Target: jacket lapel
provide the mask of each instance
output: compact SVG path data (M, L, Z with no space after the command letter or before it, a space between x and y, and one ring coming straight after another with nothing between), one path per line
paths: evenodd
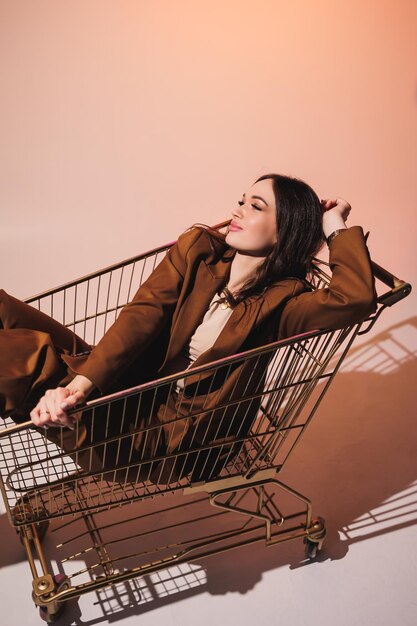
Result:
M230 272L231 261L236 253L235 249L229 248L217 262L211 265L202 259L195 273L189 277L188 283L190 284L189 293L174 316L168 345L165 358L158 372L162 370L169 361L176 357L186 343L188 343L196 329L202 321L212 299L217 291L227 283Z

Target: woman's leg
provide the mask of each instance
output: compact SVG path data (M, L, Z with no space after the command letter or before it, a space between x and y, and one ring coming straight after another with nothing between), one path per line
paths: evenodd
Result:
M35 330L49 334L55 347L62 351L67 351L71 353L81 352L92 347L71 330L48 315L38 310L34 307L12 296L2 289L0 289L0 329L12 329L21 328Z
M49 316L0 289L0 416L9 417L17 423L30 420L30 412L48 388L67 385L75 375L69 372L67 366L60 358L60 354L65 353L72 354L91 349L90 345L72 331ZM86 471L90 471L93 465L97 467L95 455L88 451L82 452L79 448L89 439L86 425L82 419L75 431L65 428L38 429L44 436L64 450Z
M30 411L47 389L56 386L64 379L66 385L72 378L66 365L59 357L62 353L75 354L92 348L83 339L51 317L0 289L0 415L12 410L15 414Z

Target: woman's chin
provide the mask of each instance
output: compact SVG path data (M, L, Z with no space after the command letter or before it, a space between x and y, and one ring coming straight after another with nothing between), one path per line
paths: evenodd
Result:
M226 241L230 240L231 241L238 241L238 237L235 237L242 231L233 231L229 230L226 235L225 238Z

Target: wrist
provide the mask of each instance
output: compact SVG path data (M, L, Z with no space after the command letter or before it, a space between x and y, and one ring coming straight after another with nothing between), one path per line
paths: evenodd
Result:
M74 379L65 387L72 393L76 392L74 391L82 392L86 397L91 393L95 386L90 379L80 374L79 374L74 377Z
M326 239L336 230L346 229L347 227L344 221L341 216L336 215L332 215L327 218L323 217L322 225L324 234Z
M346 230L346 227L338 229L335 230L327 237L326 238L327 245L329 246L330 242L344 230Z

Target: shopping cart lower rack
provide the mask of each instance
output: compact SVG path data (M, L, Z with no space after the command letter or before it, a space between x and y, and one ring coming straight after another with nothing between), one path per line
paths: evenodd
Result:
M323 517L313 517L310 500L279 480L280 473L315 412L356 337L370 331L383 309L406 297L412 288L372 261L374 276L391 289L378 297L378 309L372 317L347 329L311 331L244 352L92 400L73 410L79 417L76 429L38 429L29 421L16 425L8 418L0 432L0 484L10 523L16 528L26 551L33 578L33 599L47 622L57 617L68 601L90 591L100 591L124 581L136 579L242 546L261 541L269 547L291 539L303 538L306 558L314 558L322 547L326 532ZM105 332L111 313L119 314L123 281L130 276L124 302L129 302L130 286L137 271L143 278L145 265L154 267L160 254L167 250L170 244L26 300L85 337L94 322L94 339ZM181 411L181 396L175 395L176 381L211 371L210 380L224 380L237 371L244 380L245 394L231 397L205 412L204 429L194 429L204 408L201 398L196 410ZM315 289L330 283L324 262L316 259L311 282ZM57 538L52 555L56 568L44 551L41 542L52 520L51 535ZM151 415L169 405L177 410L174 418L156 421ZM88 299L94 289L103 306L90 313ZM169 451L160 444L181 432L179 445ZM110 289L117 290L117 305L111 305ZM206 390L212 401L220 386ZM84 316L78 316L80 301Z

